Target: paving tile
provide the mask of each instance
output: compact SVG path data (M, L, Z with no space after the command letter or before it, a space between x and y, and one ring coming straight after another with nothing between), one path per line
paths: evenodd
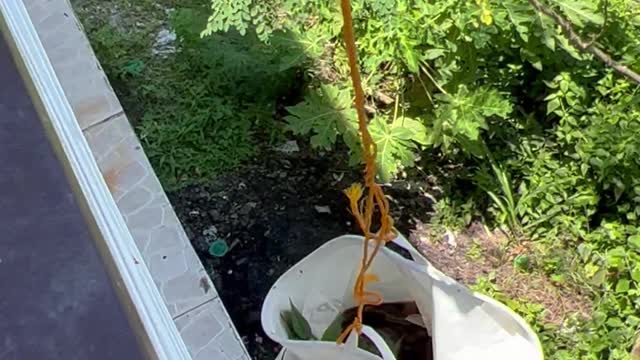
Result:
M96 59L80 23L75 16L69 3L65 0L24 0L25 5L46 51L82 129L86 128L118 113L122 112L122 108L105 75Z
M106 181L147 265L170 310L172 316L177 316L217 297L217 293L196 255L142 149L139 142L125 116L119 116L104 123L98 124L85 131L85 135ZM115 145L106 146L105 142Z
M193 360L205 360L214 359L227 360L248 359L244 346L234 330L220 299L216 299L176 319L176 324L192 354Z
M202 297L213 298L218 296L216 289L212 286L208 276L202 267L197 272L191 271L186 272L177 277L174 277L161 284L159 288L164 298L166 303L173 304L176 308L175 314L181 314L201 304ZM192 249L184 253L187 264L191 263L198 260ZM195 277L198 281L192 281Z

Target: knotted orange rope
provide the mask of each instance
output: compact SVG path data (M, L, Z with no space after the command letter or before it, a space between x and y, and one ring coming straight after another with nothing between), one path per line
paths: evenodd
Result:
M358 307L356 317L351 325L347 327L337 339L337 343L342 343L353 329L360 335L363 322L363 310L366 305L380 305L383 301L380 294L366 290L366 284L377 280L376 276L367 272L380 248L387 242L395 238L396 234L393 228L393 221L389 214L389 204L380 186L375 182L376 170L376 146L368 130L365 108L365 99L358 67L357 56L351 9L350 0L341 0L341 8L344 21L343 28L343 35L347 52L351 78L355 94L355 104L362 143L365 166L364 183L368 193L363 200L363 187L359 184L354 184L344 191L350 202L350 209L365 237L360 270L353 289L353 295ZM380 217L380 227L376 233L372 231L372 221L376 207L379 211ZM369 245L372 241L376 245L370 253Z

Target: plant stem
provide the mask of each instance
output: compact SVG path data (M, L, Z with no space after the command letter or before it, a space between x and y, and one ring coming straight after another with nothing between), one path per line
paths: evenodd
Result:
M637 83L640 84L640 75L626 66L618 62L602 50L594 45L593 42L588 42L581 38L575 30L570 22L551 8L547 6L538 0L529 0L529 2L536 10L552 19L560 27L567 38L574 47L583 52L590 53L606 65L610 67L620 74Z

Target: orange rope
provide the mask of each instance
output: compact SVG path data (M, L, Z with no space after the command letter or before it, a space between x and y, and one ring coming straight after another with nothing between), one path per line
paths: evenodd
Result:
M376 146L368 130L366 113L364 107L365 99L358 67L357 55L351 10L350 0L341 0L341 8L344 21L343 32L353 86L355 93L355 103L362 142L365 165L365 187L368 191L365 199L361 199L364 191L360 184L354 184L344 191L350 201L350 209L365 237L360 270L353 289L353 295L358 307L356 317L351 325L344 330L336 341L341 344L353 329L361 334L363 311L366 305L380 305L383 301L380 294L366 290L366 284L378 280L375 275L367 273L376 255L383 244L393 239L396 235L393 229L393 221L389 214L389 204L380 186L375 182L376 170ZM380 227L376 234L372 232L372 220L376 206L380 214ZM373 241L375 245L373 251L369 252L369 245Z

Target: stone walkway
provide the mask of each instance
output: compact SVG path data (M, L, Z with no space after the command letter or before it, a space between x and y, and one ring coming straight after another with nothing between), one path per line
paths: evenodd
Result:
M54 68L108 186L138 247L149 270L164 299L165 303L194 359L239 360L250 359L214 287L191 245L162 188L121 106L92 50L87 38L69 3L65 0L24 0L25 4L51 62Z

